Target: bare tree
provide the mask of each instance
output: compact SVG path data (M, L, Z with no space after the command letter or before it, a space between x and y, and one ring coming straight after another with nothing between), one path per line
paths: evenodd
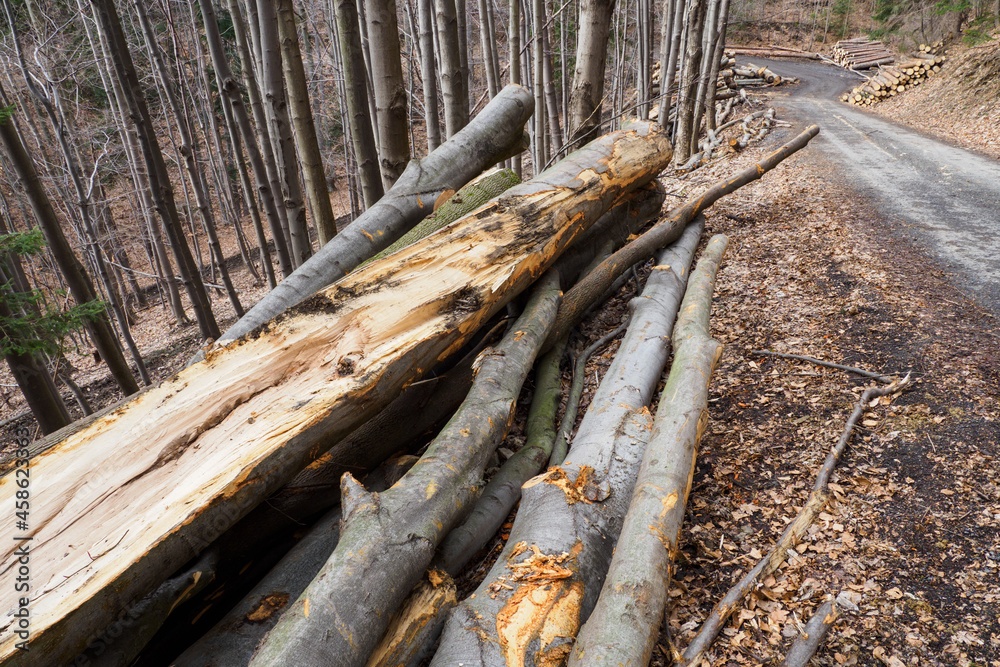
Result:
M408 135L407 96L403 78L396 4L395 0L366 0L366 19L371 47L371 73L375 94L379 141L379 163L384 187L388 189L397 181L410 158L410 151Z
M607 51L610 34L610 26L615 0L581 0L579 18L579 37L576 54L576 63L570 100L570 137L574 147L598 137L600 129Z
M423 90L428 153L432 152L441 142L439 119L438 91L434 52L434 12L432 0L417 0L417 8L419 19L419 40L421 51L421 73Z
M175 82L163 59L163 55L151 25L142 0L138 0L134 3L150 57L159 79L161 91L166 98L172 113L181 142L179 148L190 183L196 199L196 207L209 240L210 248L220 272L224 287L238 317L242 317L244 311L228 271L217 233L215 219L206 184L199 159L199 145L193 136L189 120L177 96Z
M460 54L458 19L454 0L434 0L435 4L442 95L444 104L446 137L450 138L467 124L469 120L468 95L465 85Z
M278 34L278 16L272 0L257 0L256 5L258 16L257 34L259 35L261 67L259 73L261 78L264 106L284 204L289 237L289 247L293 266L298 267L313 254L307 226L292 135Z
M345 82L345 98L352 142L358 165L358 172L365 208L370 207L383 196L384 190L378 165L378 154L368 105L367 82L359 22L355 0L332 0L336 15L339 45Z
M296 28L292 0L277 0L278 28L285 79L291 111L292 126L307 202L314 226L321 246L336 234L333 213L326 187L326 180L316 134Z
M166 231L203 337L216 339L220 332L204 285L184 236L173 195L173 191L144 96L113 0L91 0L97 16L99 29L104 32L112 54L115 68L129 107L130 114L137 128L140 145L143 151L155 206Z

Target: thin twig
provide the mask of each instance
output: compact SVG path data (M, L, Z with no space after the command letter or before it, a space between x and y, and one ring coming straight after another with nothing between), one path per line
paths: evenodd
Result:
M884 387L870 387L863 392L846 424L838 443L830 452L818 472L816 481L805 505L796 517L786 528L774 548L737 582L716 605L683 655L682 667L691 667L698 664L730 616L739 604L760 581L773 572L785 561L789 550L799 542L814 519L826 504L829 479L840 457L848 444L856 424L863 414L866 406L874 398L898 392L910 385L910 377L908 373L903 379Z
M887 384L894 382L896 378L875 373L858 368L829 362L806 356L761 350L752 350L750 354L762 356L771 356L785 359L803 361L817 365L853 373Z

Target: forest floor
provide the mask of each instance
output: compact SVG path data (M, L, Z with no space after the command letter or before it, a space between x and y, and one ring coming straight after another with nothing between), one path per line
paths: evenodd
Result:
M711 385L710 422L701 445L669 605L653 664L666 665L673 649L683 650L714 603L772 545L807 497L817 472L867 381L843 372L755 355L758 349L803 354L886 374L913 374L914 386L899 397L872 405L832 479L833 498L790 558L727 624L708 657L708 665L765 665L780 660L802 625L826 596L839 594L857 607L838 620L813 665L1000 665L1000 478L998 474L1000 401L1000 324L949 283L944 272L869 208L820 157L808 147L762 179L716 204L707 214L707 234L726 233L731 241L718 281L711 332L726 348ZM201 345L195 325L175 326L161 307L143 310L135 334L156 380L175 372ZM771 136L762 145L718 161L681 179L665 178L672 202L746 166L779 143ZM69 355L97 408L117 400L116 388L87 354ZM581 326L581 338L592 340L619 324L635 285L630 286ZM241 268L233 274L247 306L265 293ZM587 378L600 378L616 348L615 341L589 363ZM0 423L23 409L15 390L8 388ZM222 329L234 318L223 294L215 299ZM913 115L928 127L936 123L933 109ZM489 553L464 584L471 587L490 559ZM506 447L514 448L523 418L523 408Z

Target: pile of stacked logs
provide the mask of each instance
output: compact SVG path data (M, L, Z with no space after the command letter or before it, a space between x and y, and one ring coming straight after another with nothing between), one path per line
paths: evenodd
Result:
M9 507L27 492L12 471L31 469L31 519L0 527L6 563L31 561L31 596L15 593L12 565L0 590L0 607L25 610L0 620L0 665L21 665L30 640L31 664L124 665L409 665L433 658L433 665L540 664L645 664L658 634L708 400L708 384L722 348L707 333L713 283L726 240L713 238L692 270L707 206L772 169L818 134L814 125L769 156L698 194L642 232L645 221L657 215L666 194L654 179L671 161L670 140L658 125L643 120L593 141L527 183L516 185L413 244L358 268L400 235L385 212L416 225L441 192L462 188L454 198L472 199L463 182L518 149L533 104L530 90L510 85L461 131L406 171L395 187L305 264L265 299L276 316L238 336L236 325L179 374L0 460L0 502ZM560 364L573 328L635 265L655 257L654 268L622 331L625 337L572 437L575 414L555 424L562 391ZM454 582L520 503L504 549L476 593L462 599ZM505 440L530 369L536 369L523 447ZM632 590L642 590L652 612L636 619ZM653 417L654 393L666 373L666 388ZM500 463L488 485L483 473Z
M870 106L920 84L929 77L940 71L942 65L946 57L923 52L912 59L895 66L880 67L878 72L864 83L842 96L841 100L857 106Z
M744 88L756 86L779 85L783 82L781 77L765 67L759 67L751 63L739 67L731 53L727 53L721 60L717 84L716 101L721 102L737 98L745 98ZM659 64L655 62L652 79L652 93L654 97L660 95L660 81L661 75ZM668 121L673 121L676 114L676 105L672 105ZM658 109L654 106L650 114L650 119L657 120ZM671 88L671 93L675 92L679 77L679 72ZM763 56L767 54L758 54Z
M872 41L862 38L856 38L848 40L843 40L836 43L833 49L833 58L836 63L846 68L853 70L869 69L873 67L892 64L895 60L893 56L881 41Z
M918 54L937 55L943 55L944 49L944 42L940 40L931 44L920 44L918 48Z

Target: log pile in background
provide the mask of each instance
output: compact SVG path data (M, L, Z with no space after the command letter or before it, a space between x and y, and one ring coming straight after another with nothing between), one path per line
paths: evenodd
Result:
M920 57L919 54L932 55L944 55L944 42L940 40L931 44L920 44L918 48L918 52L917 56Z
M833 49L833 58L836 63L848 69L855 70L868 69L879 66L892 64L896 60L881 41L871 41L861 38L843 40L836 43Z
M871 106L880 101L887 99L919 84L939 71L946 59L943 55L934 55L925 53L921 56L894 66L881 66L877 73L842 97L842 101L859 106Z

